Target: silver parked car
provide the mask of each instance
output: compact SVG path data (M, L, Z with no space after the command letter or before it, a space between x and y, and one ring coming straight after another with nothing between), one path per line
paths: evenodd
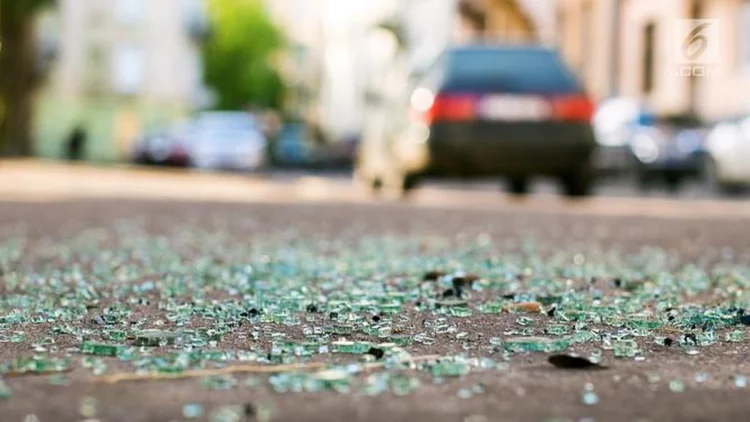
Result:
M244 112L207 112L199 115L195 122L191 145L192 161L195 167L206 170L214 170L221 169L247 171L259 169L265 165L267 156L267 142L258 123L251 114Z

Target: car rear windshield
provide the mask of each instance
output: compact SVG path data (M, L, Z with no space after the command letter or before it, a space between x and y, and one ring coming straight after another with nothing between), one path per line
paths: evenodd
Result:
M527 49L521 48L478 48L456 49L447 55L447 65L443 89L453 91L520 93L555 94L565 94L578 93L580 89L575 79L556 52L538 48Z

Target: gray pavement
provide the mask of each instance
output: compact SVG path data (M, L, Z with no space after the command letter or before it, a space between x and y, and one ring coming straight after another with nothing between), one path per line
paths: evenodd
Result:
M10 312L8 298L22 304L39 297L57 305L68 290L52 281L64 278L72 289L91 283L104 299L90 308L91 315L120 303L147 326L176 329L161 304L168 286L179 286L183 276L195 287L197 270L221 276L228 270L282 260L304 267L316 261L327 270L315 273L279 267L280 286L307 282L320 296L348 290L349 282L373 291L385 284L398 291L402 279L420 279L426 269L472 269L484 283L501 282L525 292L540 288L578 294L582 303L628 304L621 317L661 320L659 327L635 339L644 359L614 357L612 349L601 350L606 371L560 371L546 363L547 353L513 354L507 357L489 347L490 337L510 338L524 328L543 336L549 324L575 325L557 314L482 314L477 307L507 291L471 291L472 317L447 317L445 322L469 334L471 341L459 340L452 333L435 334L435 343L414 343L406 349L413 355L488 357L508 365L497 371L472 370L468 375L436 381L424 371L404 370L419 380L421 387L403 396L386 393L371 396L358 392L368 382L367 373L354 377L351 392L278 393L263 374L255 387L244 386L249 374L236 375L241 385L218 391L199 379L163 380L105 383L79 352L65 352L81 345L74 335L55 335L55 356L69 354L74 365L61 386L43 375L5 378L12 397L0 400L0 421L25 421L30 415L40 421L190 421L183 414L185 404L198 402L205 413L196 420L205 420L230 406L256 409L233 420L314 421L737 421L750 414L749 387L742 387L738 377L750 377L749 342L726 342L725 335L736 329L747 335L744 325L723 326L713 333L718 341L697 346L681 340L687 332L702 336L706 328L670 325L666 319L669 312L687 320L697 308L713 312L750 303L745 287L750 266L750 206L743 200L604 194L586 201L563 200L543 182L539 193L521 201L500 193L491 183L460 184L431 181L407 202L373 200L354 188L348 175L273 174L267 177L108 168L13 162L0 165L0 252L3 312ZM271 331L302 341L302 327L251 321L229 332L212 349L269 351ZM25 332L22 342L0 342L0 361L31 355L58 322L0 324L1 334ZM404 335L421 334L438 316L411 299L394 319L405 316ZM211 281L201 294L218 306L230 306L242 298L232 283L211 287ZM605 347L597 340L572 345L568 351L586 356ZM133 369L131 363L103 357L105 375ZM616 323L588 322L588 328L613 335L622 330ZM67 324L97 332L102 329L86 317ZM196 316L188 321L188 329L212 326L213 320ZM143 294L122 293L152 281L157 291ZM358 363L357 356L335 355L329 359L339 363ZM583 396L588 383L594 387L596 401L587 403ZM638 282L628 291L614 280L621 278ZM327 324L326 315L311 315L311 324ZM670 348L656 341L663 336L675 339ZM169 352L168 346L147 351L150 356ZM479 386L482 392L466 396L464 390ZM80 404L96 402L94 412ZM257 341L250 338L254 329L261 334ZM597 277L582 276L584 267ZM356 340L371 340L358 333ZM663 308L668 301L675 311Z

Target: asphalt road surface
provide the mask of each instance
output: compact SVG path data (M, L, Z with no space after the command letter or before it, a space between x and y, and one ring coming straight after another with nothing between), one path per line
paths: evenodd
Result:
M742 311L750 306L750 206L747 201L717 199L703 192L687 198L639 197L618 190L584 201L566 201L548 190L520 201L497 192L487 183L463 189L453 184L430 184L407 202L369 199L342 177L275 175L268 178L26 163L0 163L0 357L6 390L0 390L0 421L79 421L265 420L356 421L728 421L745 420L750 412L750 362ZM348 370L344 385L306 367L297 370L316 381L295 381L284 368L272 375L255 369L225 377L112 381L111 374L137 372L138 367L187 346L161 343L158 347L133 348L136 358L82 355L82 341L131 346L140 329L202 333L211 328L222 333L191 350L246 351L223 359L201 358L191 364L203 370L251 363L266 367L276 341L320 341L329 345L341 338L378 345L402 335L411 339L403 348L415 361L399 360L388 347L369 352L374 362L391 362L384 367L365 367L361 356L318 350L309 357L286 355L284 363L326 362ZM552 351L522 353L510 346L519 337L541 342L568 339L563 352L600 359L607 369L564 370L546 362ZM67 360L56 376L23 371L10 362L28 356ZM401 301L394 314L385 310L385 293ZM279 307L286 299L297 304L302 296L305 306L292 312ZM330 334L329 328L355 325L354 334ZM457 376L435 375L449 363L462 372ZM361 332L362 327L388 330L383 337ZM464 299L469 316L451 309ZM272 299L257 299L260 291Z

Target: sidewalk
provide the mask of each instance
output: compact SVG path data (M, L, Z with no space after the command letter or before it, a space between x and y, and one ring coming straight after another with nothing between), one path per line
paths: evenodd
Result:
M187 170L147 168L127 166L95 167L88 165L41 161L1 161L0 169L0 200L23 201L54 201L90 198L111 199L174 200L233 202L281 201L293 198L315 197L314 187L303 177L295 179L294 183L278 183L259 175L219 173L203 173Z
M499 190L475 190L430 183L414 192L407 201L375 200L354 185L349 177L312 176L299 173L274 173L269 176L225 173L203 173L187 170L148 168L127 166L95 167L89 165L29 160L25 161L0 161L0 201L43 202L100 199L249 203L297 203L301 202L336 203L355 203L373 205L393 205L460 210L494 210L505 212L548 214L572 214L620 217L641 217L691 219L704 218L746 220L750 219L750 201L715 199L692 199L641 197L596 197L572 202L556 194L537 194L521 199L502 194Z

